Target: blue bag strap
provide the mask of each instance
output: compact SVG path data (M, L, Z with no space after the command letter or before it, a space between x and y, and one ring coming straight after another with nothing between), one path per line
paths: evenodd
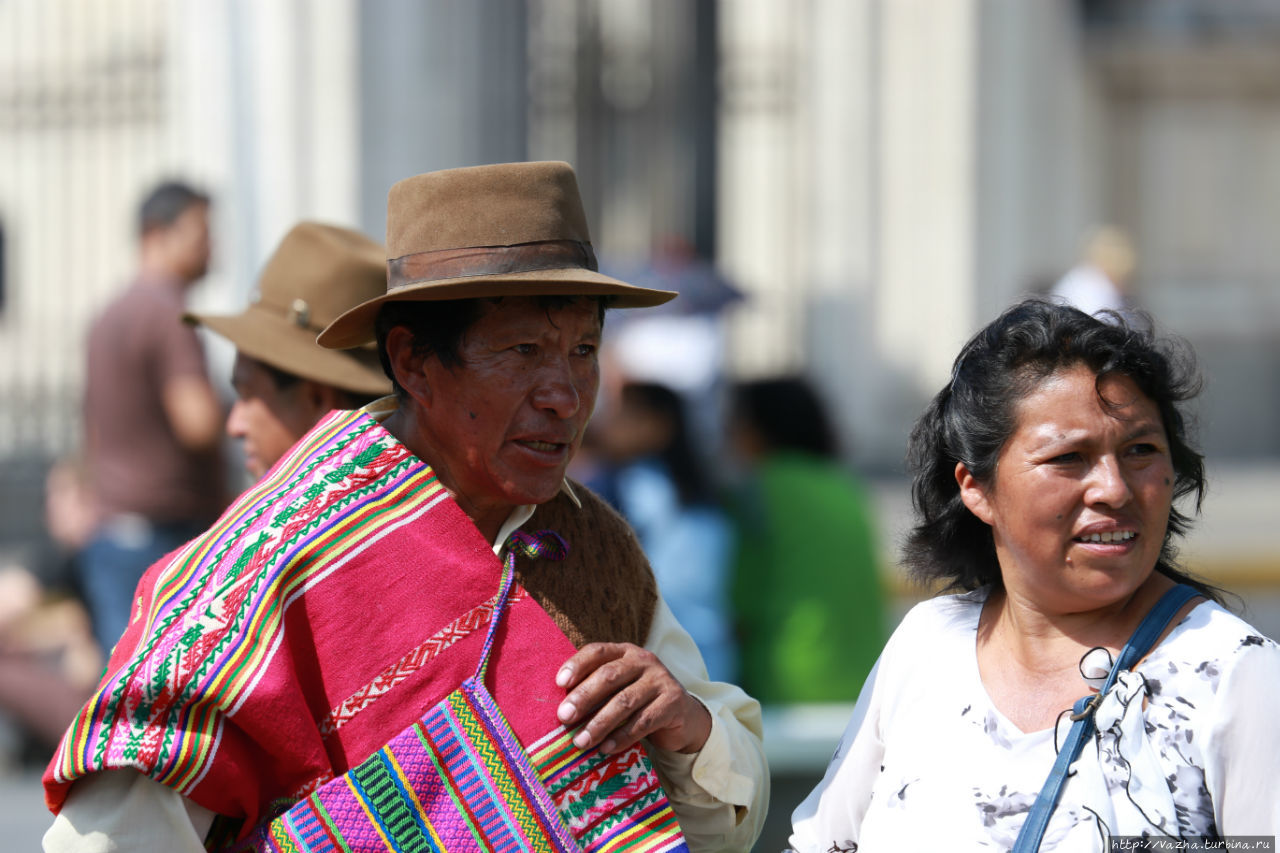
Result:
M515 561L518 555L538 559L562 560L567 552L568 546L558 534L549 530L543 530L530 534L517 530L511 534L506 543L507 552L503 564L502 582L494 606L482 652L474 678L478 682L483 684L491 651L496 635L497 629L514 581Z
M1151 648L1177 612L1188 602L1202 593L1187 585L1179 584L1166 592L1144 618L1123 648L1099 692L1079 699L1073 706L1071 718L1074 722L1050 772L1020 831L1011 853L1034 853L1038 850L1049 820L1068 776L1070 767L1078 757L1085 743L1094 733L1093 713L1099 701L1113 686L1120 671L1131 669Z

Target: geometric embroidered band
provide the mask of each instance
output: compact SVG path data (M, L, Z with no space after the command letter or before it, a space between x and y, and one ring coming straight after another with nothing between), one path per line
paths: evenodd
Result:
M469 276L509 274L554 269L576 268L598 271L598 264L591 243L573 240L551 240L504 246L491 246L441 250L411 254L388 261L388 291L417 283Z
M377 675L371 681L330 711L328 717L320 723L319 732L326 740L377 699L430 663L434 658L460 640L490 623L497 600L497 595L458 617ZM528 595L523 587L517 587L510 593L510 604L516 604Z

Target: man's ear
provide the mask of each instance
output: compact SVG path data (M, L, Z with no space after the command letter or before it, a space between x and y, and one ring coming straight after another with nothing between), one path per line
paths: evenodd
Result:
M431 394L425 371L427 357L416 353L413 346L413 336L406 326L396 326L389 330L385 340L386 353L396 381L412 399L422 406L430 406Z
M993 515L986 488L971 473L963 462L957 462L955 470L955 475L959 488L961 498L966 507L980 520L989 525L993 525Z

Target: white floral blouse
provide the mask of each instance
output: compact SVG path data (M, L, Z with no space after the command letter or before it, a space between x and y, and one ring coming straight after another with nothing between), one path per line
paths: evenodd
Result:
M914 607L890 639L866 684L824 779L793 813L792 848L803 853L870 853L880 851L1009 850L1071 724L1064 713L1057 729L1023 733L994 708L981 682L976 661L976 629L986 591L935 598ZM1077 759L1042 841L1041 851L1106 851L1108 835L1205 837L1280 834L1280 646L1216 604L1207 601L1196 606L1132 672L1124 672L1097 708L1098 734ZM1102 675L1111 665L1094 651L1082 665L1082 671ZM1082 677L1081 696L1089 691Z

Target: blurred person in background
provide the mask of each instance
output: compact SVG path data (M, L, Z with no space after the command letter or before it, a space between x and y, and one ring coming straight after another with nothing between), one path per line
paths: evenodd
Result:
M75 584L75 563L96 525L96 509L80 460L70 457L53 463L45 479L44 521L52 546L44 569L34 571L19 563L0 567L0 709L21 724L24 733L35 737L23 746L37 748L42 763L93 688L101 672L102 656L90 630L90 620L79 598L65 588Z
M1199 391L1191 352L1120 322L1105 322L1058 303L1028 300L1007 310L966 344L954 362L951 380L934 398L911 432L908 449L916 522L906 542L904 560L917 580L947 592L913 607L887 642L823 780L793 815L792 848L807 853L841 850L1114 850L1114 836L1200 839L1280 833L1280 731L1273 714L1280 696L1280 646L1220 606L1219 591L1187 576L1174 561L1173 539L1185 533L1191 521L1174 503L1185 498L1198 511L1206 483L1203 458L1189 443L1183 405ZM1116 654L1159 601L1163 614L1133 654ZM1050 778L1064 781L1059 791L1040 796Z
M740 383L731 390L729 409L729 440L734 453L745 465L747 476L732 498L736 543L731 596L737 623L742 685L764 704L849 701L870 671L884 638L884 595L880 578L875 516L864 486L839 462L835 434L822 401L806 381L795 376Z
M1103 311L1114 311L1125 317L1133 311L1132 281L1137 264L1137 254L1130 239L1124 231L1113 226L1102 226L1093 231L1087 239L1081 260L1057 281L1050 290L1051 296L1090 315Z
M349 308L386 292L386 264L384 247L355 230L314 222L301 222L286 234L259 276L257 298L238 315L186 314L188 322L205 326L229 339L237 348L231 379L237 398L226 421L226 434L242 442L247 471L256 480L262 477L292 445L330 411L356 409L392 391L373 347L333 350L319 346L314 339L334 319Z
M732 529L717 502L690 432L685 402L677 392L660 383L628 382L622 386L616 407L591 428L596 433L594 445L606 467L590 485L597 488L634 527L671 611L696 642L712 678L718 681L736 680L736 660L728 604L728 564L732 543Z
M99 644L109 651L127 624L136 583L148 566L204 529L225 506L224 464L220 450L222 410L207 373L205 357L195 331L181 320L187 293L207 272L210 258L209 197L183 183L167 181L148 194L140 207L138 270L133 282L93 321L88 340L87 386L84 401L86 457L101 520L80 561L81 584Z

